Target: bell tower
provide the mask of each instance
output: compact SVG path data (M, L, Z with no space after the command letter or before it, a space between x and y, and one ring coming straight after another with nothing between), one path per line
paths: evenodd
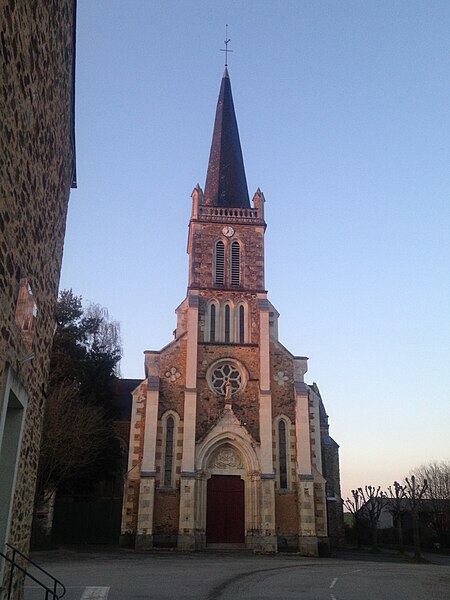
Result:
M248 192L243 159L235 113L228 70L225 69L222 79L216 113L205 187L205 193L198 184L192 193L192 212L189 227L188 251L189 255L189 289L207 289L227 291L232 295L236 292L247 290L258 292L264 291L264 233L266 226L264 219L264 197L259 188L255 194L251 206Z
M258 482L267 520L265 527L265 539L260 538L261 526L255 527L258 532L258 541L252 540L258 547L269 551L275 548L274 474L272 456L272 420L270 384L269 311L264 275L264 237L266 226L264 219L264 194L258 189L250 203L228 69L224 69L217 106L205 187L205 193L198 184L192 194L192 211L189 226L188 245L189 263L188 298L194 298L198 307L197 320L197 362L195 434L197 442L211 435L211 425L227 410L245 430L249 444L258 448ZM188 339L194 332L187 331ZM224 439L224 448L230 443ZM183 315L183 324L188 322Z

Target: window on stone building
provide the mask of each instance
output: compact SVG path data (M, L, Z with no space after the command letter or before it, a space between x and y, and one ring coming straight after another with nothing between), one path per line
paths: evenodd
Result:
M163 487L172 487L172 482L174 445L174 435L175 425L173 416L168 416L166 421L165 442L164 464L164 468Z
M248 307L246 301L239 301L235 307L232 302L227 301L221 304L215 299L208 302L205 310L204 333L204 341L216 343L237 343L244 344L249 342L249 326Z
M230 307L227 303L225 306L224 317L224 339L225 343L229 343L230 341L230 322L231 318L230 313Z
M216 340L216 307L213 303L210 307L210 330L209 341L211 342L215 342Z
M220 306L218 302L214 299L207 303L205 313L204 342L218 342L220 338Z
M288 485L287 478L287 454L286 431L286 425L285 421L281 419L278 424L278 448L279 454L278 458L279 468L279 485L280 489L287 489Z
M286 415L279 415L274 421L275 445L275 450L274 461L276 468L276 476L277 488L280 490L287 490L291 489L292 483L292 460L293 456L291 448L291 421Z
M239 343L243 344L245 341L245 310L243 305L240 305L239 308L238 316L239 322Z
M242 364L232 359L222 359L209 366L207 373L207 380L211 390L221 396L225 396L227 391L227 386L231 386L231 396L245 388L247 380L247 374Z
M224 285L225 251L225 247L223 241L217 241L215 248L215 283L219 285Z
M249 338L250 334L249 327L249 321L248 306L246 302L239 300L234 310L234 315L233 330L234 342L242 344L249 343Z
M231 243L231 285L235 286L239 286L241 281L240 254L240 246L239 242L235 241Z

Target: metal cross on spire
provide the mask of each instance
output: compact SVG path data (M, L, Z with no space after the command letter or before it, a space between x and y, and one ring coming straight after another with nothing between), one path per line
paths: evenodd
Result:
M225 67L229 66L228 65L228 53L234 51L228 49L228 43L231 41L228 37L228 24L226 24L226 34L224 42L225 44L225 49L221 49L221 51L225 52Z

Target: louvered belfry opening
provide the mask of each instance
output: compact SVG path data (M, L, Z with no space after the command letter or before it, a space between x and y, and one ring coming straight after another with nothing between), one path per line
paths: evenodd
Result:
M231 246L231 284L236 286L240 286L240 246L238 242L234 241Z
M224 285L224 277L225 247L223 241L218 241L216 244L215 269L215 283L219 285Z

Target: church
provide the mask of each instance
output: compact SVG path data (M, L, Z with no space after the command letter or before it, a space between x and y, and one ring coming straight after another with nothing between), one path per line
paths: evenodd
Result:
M342 502L340 494L338 444L329 436L328 419L317 384L305 384L308 358L291 354L278 339L278 312L268 299L264 274L265 198L259 187L250 202L228 70L226 67L221 82L204 192L197 184L192 194L192 207L188 237L189 266L187 295L176 310L177 322L173 340L160 350L145 351L145 378L133 392L128 468L124 489L121 542L138 548L173 547L183 550L247 548L256 552L292 551L311 556L328 553L343 537Z

